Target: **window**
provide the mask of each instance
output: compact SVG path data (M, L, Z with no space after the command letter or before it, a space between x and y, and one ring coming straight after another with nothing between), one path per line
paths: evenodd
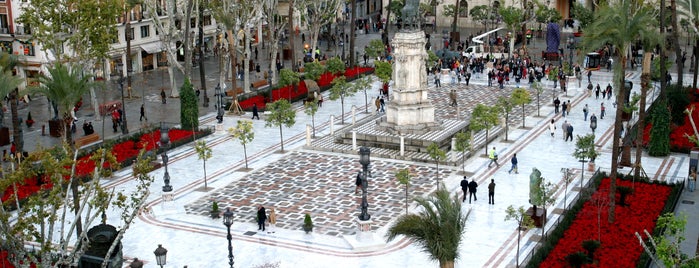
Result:
M149 25L145 25L140 27L141 34L141 38L145 38L149 37L150 33L149 32Z
M212 25L211 16L212 15L205 15L203 18L203 25L206 26Z
M8 18L7 14L0 14L0 33L6 34L9 33L8 26Z
M197 24L196 25L196 20L195 18L191 18L190 21L190 28L196 28Z
M24 55L33 56L35 56L35 49L33 43L29 42L29 43L24 44Z
M458 0L460 1L459 6L460 4L459 17L468 17L468 2L464 0Z

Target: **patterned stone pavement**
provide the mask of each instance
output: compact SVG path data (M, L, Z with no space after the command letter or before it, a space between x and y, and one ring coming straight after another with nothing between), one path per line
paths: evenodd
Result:
M262 205L267 208L274 207L277 212L277 227L292 230L300 230L305 213L310 213L314 223L314 233L336 236L355 234L357 227L356 220L360 212L361 193L355 194L355 180L357 172L362 169L357 156L304 152L295 152L248 175L185 206L187 213L208 216L212 200L218 200L220 208L235 207L236 221L255 223L257 205ZM415 196L422 196L434 190L436 186L436 168L432 165L410 164L373 158L370 165L371 175L368 190L369 213L372 217L374 230L386 225L390 221L405 212L405 188L396 181L395 174L397 170L407 168L411 170L412 178L409 190L410 199ZM453 171L440 168L439 173L440 178L446 178Z

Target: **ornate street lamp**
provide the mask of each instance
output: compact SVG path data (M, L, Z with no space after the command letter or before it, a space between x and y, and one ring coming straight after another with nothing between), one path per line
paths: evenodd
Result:
M215 88L215 95L217 99L216 110L217 108L217 114L216 119L218 120L218 124L221 124L223 121L224 110L223 109L223 95L222 90L219 83Z
M157 249L154 252L154 254L156 258L156 264L163 268L164 265L166 265L166 261L167 249L163 248L161 244L159 244Z
M144 263L137 258L134 258L134 259L129 266L129 268L143 268L144 264Z
M362 194L361 213L359 219L363 221L367 221L372 217L367 213L368 205L367 197L368 175L368 167L370 163L370 148L362 146L359 150L360 158L359 162L362 166L363 170L362 179Z
M228 250L229 254L228 256L230 268L233 268L234 261L234 257L232 251L233 250L232 243L232 236L230 230L231 225L232 227L233 221L233 216L234 216L232 211L230 211L230 208L227 208L225 213L224 211L223 216L223 223L227 228L227 229Z
M163 179L165 184L162 188L163 192L167 193L172 191L173 187L169 184L170 182L170 176L168 170L168 162L169 158L167 154L167 151L170 145L169 128L161 122L161 134L160 141L161 147L165 149L161 154L162 159L165 170Z
M115 67L115 74L112 74L113 77L117 79L117 83L119 84L121 93L121 98L122 108L121 106L122 114L122 118L121 126L122 134L128 134L128 131L126 115L126 109L124 99L124 84L128 78L123 75L123 68L122 64L117 64Z

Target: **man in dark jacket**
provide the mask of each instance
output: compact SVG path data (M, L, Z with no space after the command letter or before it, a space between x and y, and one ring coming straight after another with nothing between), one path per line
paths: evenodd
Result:
M266 211L264 207L260 205L261 206L258 206L257 216L258 226L258 230L265 231L265 223L267 219Z
M468 194L468 189L469 183L466 176L465 175L460 183L461 188L463 192L463 195L462 202L465 202L466 197Z
M494 192L495 186L494 179L491 179L491 183L488 186L488 192L489 190L488 196L489 200L489 204L494 204Z
M468 184L469 192L469 203L471 203L471 197L473 197L475 202L476 201L477 201L476 193L478 185L475 181L475 179L471 179L473 180Z

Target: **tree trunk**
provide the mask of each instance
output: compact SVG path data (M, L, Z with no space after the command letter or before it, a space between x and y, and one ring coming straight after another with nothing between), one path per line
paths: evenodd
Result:
M621 73L619 77L619 89L615 99L617 103L616 108L615 119L613 133L613 142L611 162L610 189L609 193L611 202L610 202L608 219L611 224L615 221L615 205L613 201L615 197L617 172L619 161L620 131L623 127L622 122L623 104L625 100L626 90L624 86L625 75L625 71L624 67L626 63L626 56L621 52L620 59L620 65Z
M281 122L279 127L280 137L281 151L283 154L284 150L283 133L282 130L282 125Z
M127 10L125 10L125 15L126 23L125 21L126 43L126 59L125 68L121 69L123 73L120 75L126 74L127 86L127 94L128 98L131 98L132 92L131 93L132 84L130 72L132 71L131 46L131 39L133 36L133 31L131 30L131 26L130 11L131 7L127 4ZM125 109L125 106L122 108Z
M351 0L351 19L350 23L351 27L350 31L350 35L349 60L350 58L349 67L351 68L355 67L355 41L356 27L355 23L356 17L356 0Z
M697 88L697 80L699 72L697 70L699 67L699 40L695 40L695 43L693 47L693 51L694 59L692 63L694 72L693 73L693 88Z
M190 28L191 13L193 4L193 0L188 0L188 2L185 11L185 19L181 22L181 26L183 33L183 40L182 42L184 54L184 74L185 78L189 78L191 81L192 69L192 56L191 45L192 41L189 39L191 38L190 33L189 26Z
M289 26L289 35L288 37L290 53L291 67L292 71L296 71L301 66L296 66L295 47L295 43L294 45L296 33L295 32L293 20L294 8L294 0L289 0L288 22Z
M383 24L385 28L384 31L385 35L388 36L389 36L389 30L391 22L390 20L391 10L390 8L393 0L388 0L388 4L386 9L387 11L386 22L387 23Z
M665 99L666 93L666 75L667 69L665 63L666 57L665 52L666 54L666 49L665 45L667 40L665 36L665 20L659 20L659 28L661 38L663 39L660 46L660 69L660 98ZM659 15L660 18L664 18L666 9L664 8L660 8ZM666 0L660 0L660 6L665 8L666 4ZM649 48L644 48L644 51L651 49Z
M237 55L236 46L237 48L236 40L233 38L234 34L232 29L227 30L228 40L228 49L230 61L230 66L232 77L231 76L233 94L232 98L233 102L232 105L235 105L235 101L237 100L237 71L239 71L235 68L237 61ZM233 111L238 111L237 107L233 107Z
M682 58L682 53L680 45L679 35L679 31L677 13L677 6L676 4L677 0L670 0L671 8L671 19L672 29L673 29L671 34L673 42L676 58L678 76L677 74L677 80L676 80L679 86L682 87L683 83L684 62Z
M209 100L207 92L206 81L205 77L204 56L205 52L204 39L204 31L203 27L204 13L204 3L200 1L199 5L198 10L199 23L198 28L199 35L198 40L199 44L198 48L199 52L199 60L198 58L200 80L201 86L201 90L204 94L203 99L203 107L209 107Z
M640 168L641 166L642 152L643 130L645 129L646 105L646 99L647 91L650 85L651 80L650 79L651 52L647 51L649 52L644 52L642 67L641 84L641 95L639 107L639 116L637 128L636 147L636 156L634 168L634 177L637 181L640 177Z
M453 16L453 20L451 30L451 32L455 32L457 31L457 27L459 12L460 4L460 0L456 0L455 8ZM454 40L454 44L458 42L458 40Z
M13 133L12 133L16 148L18 152L23 152L23 144L24 146L21 124L18 113L18 105L17 101L18 91L17 89L11 91L9 98L10 98L10 105L12 125Z
M243 90L245 93L250 92L251 88L250 87L251 82L249 74L250 74L250 51L250 39L247 32L244 35L243 40L244 50L244 61L243 66L242 66L244 71L243 76Z
M456 266L454 266L455 264L453 260L439 260L439 262L440 268L453 268Z

